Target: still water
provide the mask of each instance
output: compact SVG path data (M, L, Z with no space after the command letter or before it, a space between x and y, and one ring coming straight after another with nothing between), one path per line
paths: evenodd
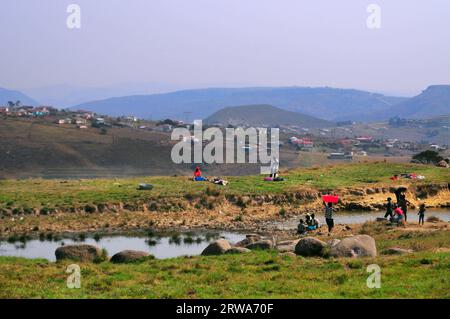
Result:
M199 255L209 243L221 237L235 243L245 238L245 234L234 233L230 232L210 232L206 233L179 233L168 235L157 235L153 234L139 235L111 235L96 237L90 236L80 239L34 239L25 241L7 242L0 242L0 256L14 256L30 258L44 258L54 262L55 258L54 252L60 245L78 244L83 243L96 245L107 250L110 257L121 250L136 250L145 251L160 259L177 257L187 255ZM356 224L374 220L378 217L384 217L384 211L372 212L344 212L335 212L334 217L336 224ZM295 218L291 218L284 221L271 223L275 228L283 230L292 230L297 228L298 221L301 216ZM428 209L426 213L426 217L435 216L446 222L450 221L450 209ZM411 210L408 214L408 222L417 223L418 221L417 211ZM322 214L315 214L323 224L324 219Z
M134 250L145 251L160 259L165 258L171 258L186 255L199 255L209 243L221 237L225 238L232 243L239 241L245 238L245 234L230 233L224 232L222 233L203 233L191 234L181 233L169 236L151 236L133 235L121 236L110 235L98 238L86 237L84 240L76 239L40 240L34 239L22 242L0 242L0 256L13 256L31 258L44 258L52 261L56 260L54 252L60 245L81 244L92 244L107 250L110 257L121 250Z

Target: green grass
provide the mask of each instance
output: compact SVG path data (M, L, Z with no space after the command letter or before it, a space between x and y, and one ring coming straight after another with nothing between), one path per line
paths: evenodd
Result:
M423 252L408 256L381 257L357 260L349 259L326 259L280 256L273 252L254 252L250 254L207 257L179 258L162 260L147 260L141 263L117 265L106 262L99 264L81 264L81 289L70 289L66 287L66 268L69 262L51 263L44 260L31 260L9 257L0 257L0 298L450 298L450 254ZM367 266L374 263L381 267L381 289L367 289L366 281L369 274L366 270Z
M128 202L132 202L160 197L172 197L179 198L188 194L200 195L206 192L207 187L216 187L226 194L246 195L253 194L273 194L291 191L302 188L331 189L369 185L380 183L391 185L403 184L407 181L391 182L388 178L394 174L413 172L426 176L425 181L418 181L414 183L448 182L450 178L450 171L432 166L405 164L383 163L373 163L347 164L315 168L298 169L290 171L283 176L287 179L283 182L264 182L262 175L234 177L226 177L231 182L227 187L218 186L205 182L192 182L186 177L149 177L118 179L96 179L70 180L66 181L37 179L13 180L0 180L0 208L39 208L46 207L50 208L89 204ZM140 191L136 189L140 182L146 182L154 185L154 189L150 191Z

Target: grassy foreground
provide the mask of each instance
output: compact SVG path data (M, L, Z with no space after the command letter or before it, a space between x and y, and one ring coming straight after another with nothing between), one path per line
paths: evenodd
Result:
M221 189L225 194L235 194L241 196L251 194L273 194L294 191L300 188L333 189L381 184L394 186L413 182L408 179L394 182L389 179L393 174L408 173L414 173L426 176L424 181L417 181L413 183L429 183L448 182L450 178L450 170L431 166L407 164L378 162L374 163L343 164L317 168L294 169L282 175L287 179L283 182L264 183L262 175L234 177L225 177L230 183L227 187L216 186L206 182L193 182L184 176L164 177L148 177L120 179L47 180L41 179L9 180L0 180L0 208L12 208L16 207L26 209L46 207L52 208L91 204L126 202L143 200L160 197L181 197L187 194L203 194L208 187L214 186ZM150 191L140 191L136 189L138 184L144 182L154 184L154 189Z
M370 232L376 239L379 252L391 246L415 249L415 253L398 256L390 256L380 255L376 258L353 259L349 258L330 259L283 256L274 251L263 251L240 255L182 257L162 260L149 259L139 263L117 265L106 262L98 264L81 264L81 289L70 289L66 287L66 268L71 262L61 262L53 263L42 259L32 260L9 257L0 257L0 298L450 298L450 235L444 224L440 231L430 229L426 232L399 231L387 232L378 225L370 223L362 227L360 232ZM381 289L369 289L366 284L369 274L366 270L369 264L377 264L381 269Z
M450 298L450 253L419 253L412 256L398 256L359 260L343 259L339 260L280 256L275 253L259 252L246 255L226 255L215 257L180 258L165 260L151 260L136 264L116 265L105 262L101 264L81 264L81 289L70 289L66 287L66 268L70 263L50 263L45 260L30 260L7 257L0 257L0 298ZM381 289L369 289L366 284L367 277L371 274L365 271L369 264L378 264L381 268Z

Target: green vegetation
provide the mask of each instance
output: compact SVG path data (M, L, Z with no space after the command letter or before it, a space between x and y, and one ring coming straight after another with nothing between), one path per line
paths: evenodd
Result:
M416 162L424 164L436 164L445 159L443 158L445 157L440 156L438 152L430 150L427 150L413 156L412 159L415 163Z
M211 257L180 258L161 260L146 260L140 263L117 265L106 262L98 264L81 264L81 289L67 289L65 269L70 262L51 263L41 259L31 260L9 257L0 257L0 298L169 298L360 298L450 298L449 280L450 254L424 252L406 256L379 257L374 259L327 259L281 256L273 252L260 252L242 255L226 255ZM365 267L374 263L382 268L381 289L370 289L365 285L368 274Z
M186 177L147 177L120 179L47 180L41 179L9 180L0 180L0 208L39 208L43 214L55 208L82 205L125 202L133 202L161 197L184 198L188 199L194 196L218 196L222 194L226 196L236 195L241 196L252 194L272 194L289 192L304 188L325 189L334 189L372 185L378 183L395 186L400 183L423 183L446 182L450 181L450 171L445 169L432 166L378 162L374 163L346 164L329 166L320 168L309 168L292 170L283 175L287 179L283 182L264 182L261 175L238 177L226 177L231 183L225 187L205 182L193 182ZM404 180L397 182L390 181L389 177L395 174L406 173L414 172L427 178L423 181L412 181ZM137 185L143 182L153 184L154 188L150 191L137 190Z

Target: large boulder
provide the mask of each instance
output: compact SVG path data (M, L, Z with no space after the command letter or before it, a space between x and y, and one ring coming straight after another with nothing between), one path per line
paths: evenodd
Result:
M273 247L273 242L270 240L262 240L255 242L248 245L245 248L252 250L265 250L272 249Z
M83 262L92 262L106 258L108 256L104 256L102 249L96 246L92 245L84 244L79 245L70 245L58 247L55 251L55 255L57 260L61 260L66 259L78 261Z
M295 247L295 252L297 255L306 256L322 256L324 253L324 249L327 245L326 243L316 238L312 237L306 237L299 240Z
M357 235L355 236L349 237L342 239L339 243L335 245L330 248L329 255L333 257L376 257L377 251L375 241L371 236L365 235Z
M233 247L229 249L224 253L227 254L238 254L247 253L251 252L251 250L243 247Z
M129 250L125 250L120 252L119 252L112 256L110 260L113 263L128 263L137 261L149 256L148 252L140 251Z
M261 240L261 236L257 234L247 234L245 239L242 240L236 243L235 246L240 247L244 247L248 245L256 242L260 240Z
M284 241L277 243L276 248L277 251L281 253L284 252L294 252L295 248L295 246L298 242L298 240L293 240L289 241Z
M225 253L228 249L232 248L230 244L227 240L223 239L218 239L210 244L205 248L201 254L205 256L210 255L220 255Z

